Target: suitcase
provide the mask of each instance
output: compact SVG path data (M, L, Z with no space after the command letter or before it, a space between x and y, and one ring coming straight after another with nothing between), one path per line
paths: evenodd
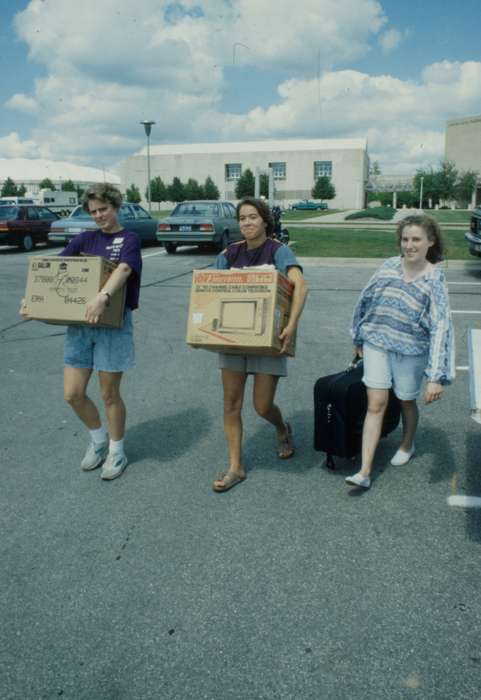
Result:
M362 381L362 360L350 365L347 370L318 379L314 387L314 450L326 452L326 466L331 469L335 469L334 456L345 458L352 458L361 452L363 424L367 409L367 395L366 388ZM391 388L389 395L389 401L384 418L381 436L385 437L398 426L400 419L400 404Z

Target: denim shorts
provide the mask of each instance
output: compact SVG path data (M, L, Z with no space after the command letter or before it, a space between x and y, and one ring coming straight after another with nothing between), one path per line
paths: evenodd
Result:
M287 356L238 355L225 353L219 353L219 368L249 374L267 374L282 377L287 376Z
M108 328L100 328L93 326L68 326L65 338L64 349L64 365L76 368L89 368L97 371L112 372L122 372L134 366L135 362L135 352L133 334L132 311L126 308L122 329Z
M428 354L411 356L383 350L368 343L364 343L363 350L363 360L364 372L362 381L368 388L377 389L388 389L392 386L395 394L399 399L407 401L416 399L420 394L424 373L428 363Z

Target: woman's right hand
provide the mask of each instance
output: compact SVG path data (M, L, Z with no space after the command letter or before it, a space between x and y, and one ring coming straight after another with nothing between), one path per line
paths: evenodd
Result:
M22 318L24 320L30 320L30 317L29 317L27 308L25 303L25 299L23 298L20 305L19 314Z

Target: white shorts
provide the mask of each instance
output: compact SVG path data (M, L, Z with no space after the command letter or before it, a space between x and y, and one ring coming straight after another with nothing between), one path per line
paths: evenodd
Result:
M388 389L392 387L395 394L399 399L407 401L416 399L420 394L424 373L428 363L428 354L411 356L383 350L368 343L363 344L363 360L364 372L362 381L368 388L377 389Z

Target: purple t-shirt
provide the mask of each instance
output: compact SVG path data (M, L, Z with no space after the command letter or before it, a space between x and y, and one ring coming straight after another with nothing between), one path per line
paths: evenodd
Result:
M123 262L129 265L132 271L127 280L126 289L126 307L133 309L138 308L139 294L142 265L142 260L140 250L140 240L136 233L124 229L115 233L105 233L100 230L86 231L79 234L70 241L60 255L65 256L79 256L83 254L101 256L117 264Z
M216 269L238 268L256 266L267 264L273 265L281 272L286 275L290 267L299 267L302 272L302 268L290 248L276 240L268 238L263 244L253 249L249 249L245 241L230 244L226 249L219 254L216 260Z

